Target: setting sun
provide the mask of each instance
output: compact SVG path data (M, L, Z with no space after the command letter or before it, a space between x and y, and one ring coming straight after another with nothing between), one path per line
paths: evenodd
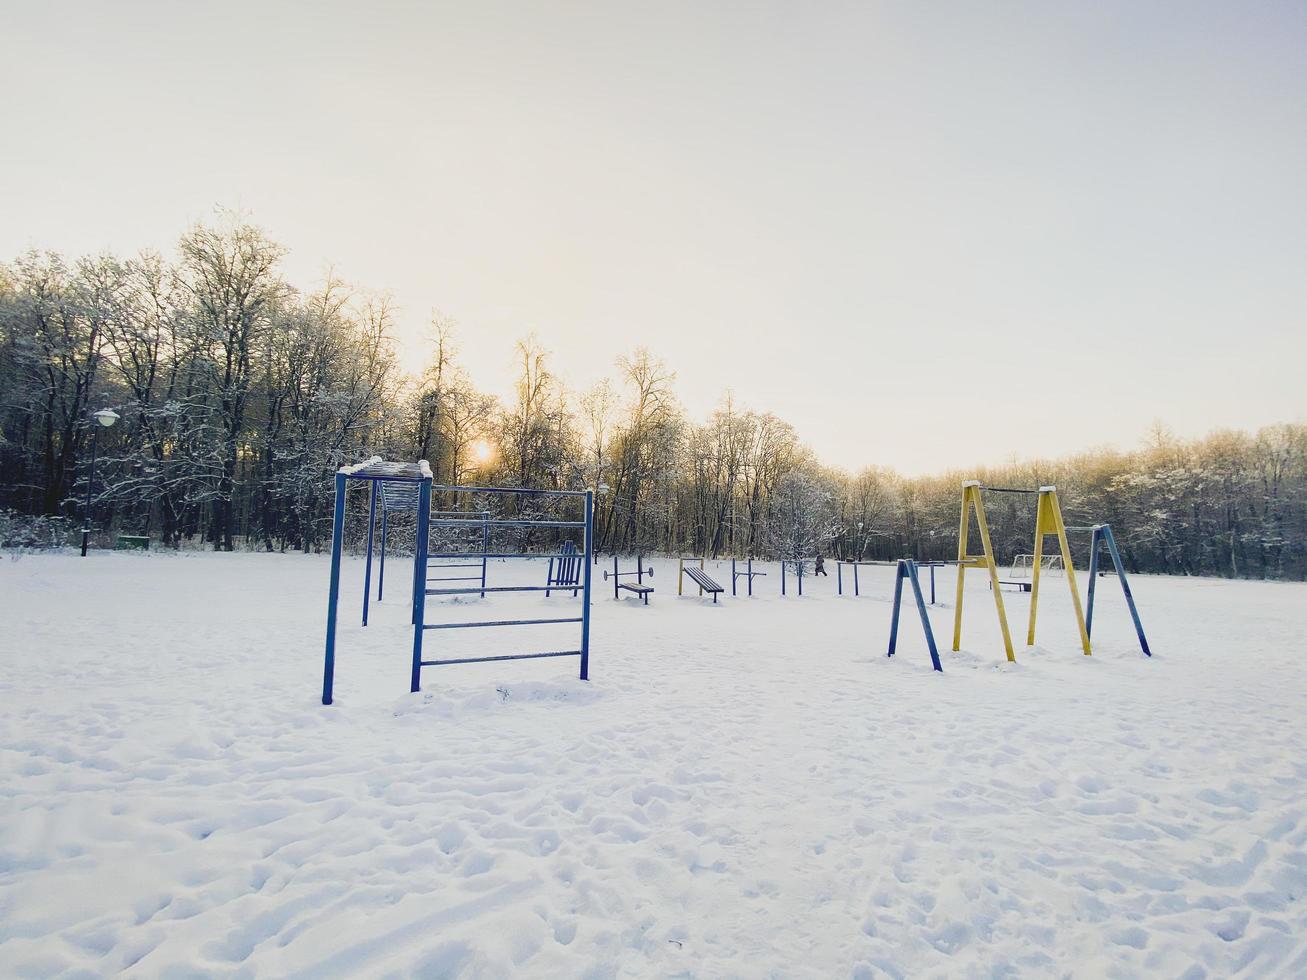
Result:
M485 465L490 463L494 459L495 453L494 448L488 440L484 439L478 439L471 444L470 449L472 460L478 465Z

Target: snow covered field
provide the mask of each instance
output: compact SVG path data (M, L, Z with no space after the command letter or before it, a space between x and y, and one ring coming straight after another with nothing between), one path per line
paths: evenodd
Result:
M591 684L576 681L574 659L427 669L422 695L407 695L409 640L401 564L392 565L392 595L362 631L357 618L361 562L347 562L334 706L319 705L327 560L303 555L104 555L4 558L0 580L0 975L437 976L1087 976L1307 976L1307 649L1307 586L1140 577L1134 584L1156 658L1140 656L1114 579L1101 588L1093 659L1079 654L1064 584L1053 578L1040 605L1041 646L1005 664L984 580L972 575L963 654L944 653L946 674L931 673L915 615L906 619L898 658L884 658L892 570L863 570L863 598L835 597L835 579L806 581L809 597L780 599L774 566L754 599L676 599L674 562L659 562L651 606L616 601L597 579ZM577 609L575 600L512 597L447 606L431 616ZM480 631L460 641L488 650L560 648L527 631ZM1006 594L1015 637L1022 641L1028 596ZM931 610L942 648L950 635L951 608Z

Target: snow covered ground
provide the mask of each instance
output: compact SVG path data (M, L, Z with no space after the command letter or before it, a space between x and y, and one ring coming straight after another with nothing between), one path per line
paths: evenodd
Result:
M1114 579L1102 582L1093 659L1079 654L1064 584L1052 578L1040 611L1041 645L1004 663L989 595L979 575L969 593L964 649L931 673L915 617L906 619L898 658L885 660L891 569L863 570L863 598L835 597L835 579L806 581L809 597L780 599L774 565L754 600L676 598L674 562L659 561L651 606L616 601L597 580L591 684L576 681L573 659L427 669L422 695L407 695L409 641L401 565L392 566L392 597L358 628L360 562L348 561L334 706L319 704L327 560L302 555L103 555L4 558L0 579L0 975L437 976L722 977L1307 976L1307 650L1307 586L1140 577L1134 584L1156 658L1140 656ZM444 606L438 617L577 609L572 598L511 597ZM532 631L470 631L458 641L484 651L560 647ZM1029 597L1006 595L1018 642ZM951 608L931 610L946 649ZM528 572L497 567L501 583Z

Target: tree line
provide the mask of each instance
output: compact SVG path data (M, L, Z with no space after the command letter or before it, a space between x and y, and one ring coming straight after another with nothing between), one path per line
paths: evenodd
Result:
M515 346L516 382L504 401L479 390L459 362L457 326L439 314L433 317L430 363L418 377L402 372L393 345L395 310L389 297L351 287L333 273L315 291L296 290L282 275L284 249L249 221L221 215L182 234L174 255L94 256L71 261L52 252L29 252L0 267L0 529L14 539L25 517L67 529L82 522L93 434L99 454L89 520L102 533L148 534L166 546L318 551L330 539L333 470L369 456L428 460L439 484L485 483L553 489L596 488L596 542L601 551L809 558L815 554L867 560L955 556L962 479L1007 486L1058 485L1068 525L1111 522L1132 570L1265 578L1307 579L1307 426L1290 424L1181 441L1158 428L1145 446L910 479L875 466L850 474L821 464L784 419L739 407L729 395L705 422L690 420L677 401L672 370L644 348L618 360L614 376L583 392L572 391L554 374L551 354L532 336ZM1034 503L1025 497L993 497L986 509L1000 559L1030 550ZM113 407L122 421L96 433L90 413Z

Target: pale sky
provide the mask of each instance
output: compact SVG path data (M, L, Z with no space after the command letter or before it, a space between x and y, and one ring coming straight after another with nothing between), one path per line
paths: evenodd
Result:
M1307 4L1299 2L751 3L28 2L0 14L0 257L37 245L67 252L171 250L182 230L218 206L243 209L289 250L288 277L311 289L329 264L352 283L394 294L406 363L417 369L432 307L459 320L463 362L482 388L508 394L513 341L532 329L554 354L554 370L579 389L612 372L616 356L644 344L675 368L678 393L693 418L704 419L730 387L740 405L785 417L826 462L850 468L873 463L916 474L1020 456L1058 456L1101 444L1134 448L1155 419L1183 435L1307 418Z

